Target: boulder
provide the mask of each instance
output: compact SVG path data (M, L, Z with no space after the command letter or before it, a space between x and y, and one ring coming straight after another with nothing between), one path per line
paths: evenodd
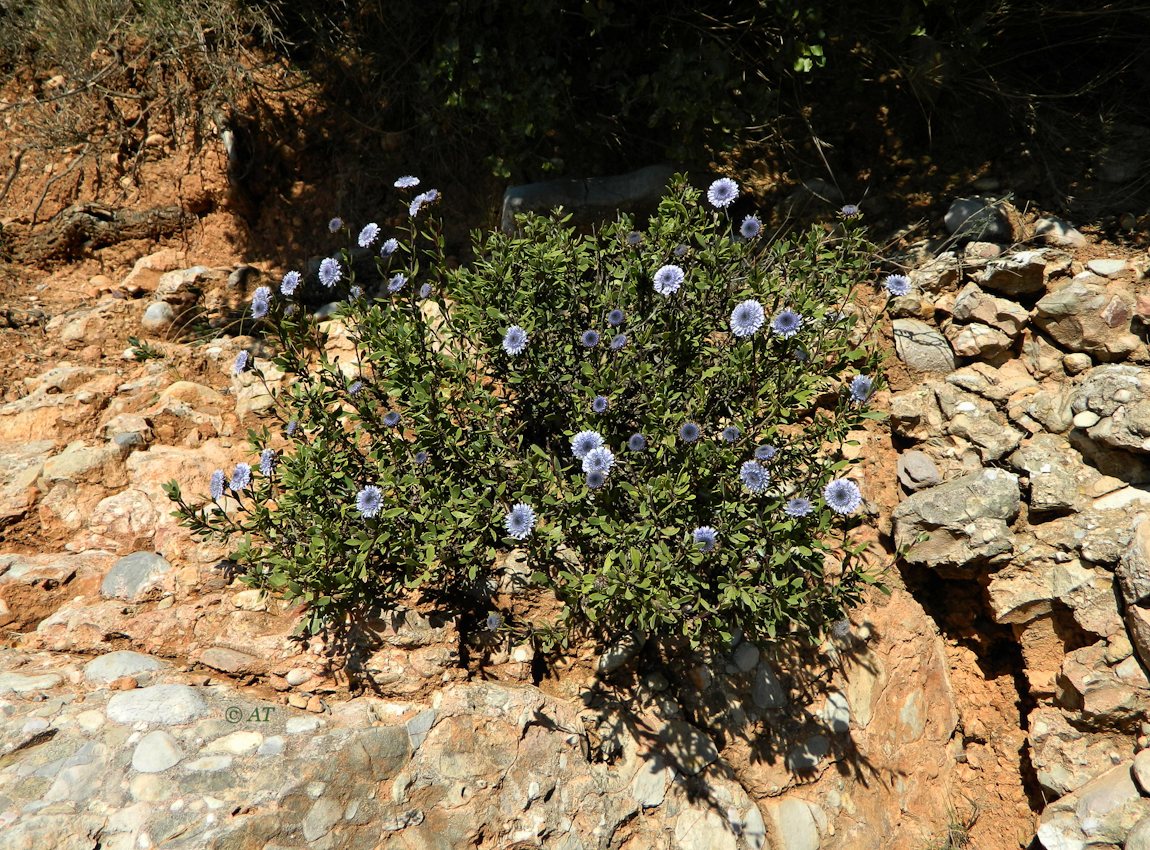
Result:
M1008 297L1032 296L1045 291L1047 284L1048 253L1045 249L1019 252L999 259L990 261L978 277L978 283L984 288Z
M1029 318L1029 311L1017 303L1004 298L995 297L984 291L973 282L966 285L957 295L952 314L954 320L961 323L978 322L996 329L1012 340L1020 335Z
M950 206L944 218L944 223L948 233L963 241L1011 242L1013 237L1013 231L1003 205L981 198L973 197L956 199Z
M1123 763L1133 757L1134 741L1130 736L1114 731L1106 730L1094 732L1080 730L1069 722L1065 713L1056 707L1040 706L1032 711L1029 718L1027 734L1031 757L1038 781L1050 799L1062 798L1115 767L1114 757Z
M918 371L948 373L955 369L955 357L950 345L945 336L932 326L918 319L900 318L892 322L894 340L897 355L910 368Z
M1112 768L1069 794L1046 806L1039 818L1037 836L1045 850L1067 850L1121 846L1129 833L1138 821L1150 812L1150 800L1141 797L1132 777L1132 759Z
M1021 501L1017 476L999 469L984 469L912 495L900 504L893 513L895 543L900 548L907 547L906 559L909 563L933 568L945 576L968 578L987 566L1005 564L1013 551L1014 537L1010 524L1018 514ZM929 535L925 541L917 542L921 533Z
M985 464L1000 459L1017 448L1024 434L1010 426L1006 418L989 402L947 383L935 386L936 395L943 418L943 434L965 439L975 446L981 460Z
M1034 323L1065 351L1085 353L1102 362L1112 362L1125 359L1140 348L1141 342L1131 331L1131 320L1134 314L1134 296L1122 285L1110 285L1104 280L1089 275L1084 279L1078 277L1046 295L1035 304Z

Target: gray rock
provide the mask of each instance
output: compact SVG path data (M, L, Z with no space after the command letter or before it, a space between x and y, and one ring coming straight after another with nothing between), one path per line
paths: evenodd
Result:
M1017 476L997 469L985 469L911 495L893 512L895 543L900 548L909 547L906 556L908 563L930 567L948 576L969 577L984 566L1005 563L1013 550L1014 536L1009 526L1019 512L1021 501ZM929 538L923 542L916 542L920 534L928 534Z
M1101 477L1097 471L1087 466L1066 439L1053 434L1038 433L1008 458L1011 467L1020 473L1028 475L1030 480L1029 503L1033 511L1050 513L1066 512L1081 509L1089 499L1086 489Z
M295 668L288 671L284 678L292 687L298 687L307 681L312 678L312 672L303 668Z
M406 723L405 727L409 737L410 748L414 751L420 747L433 726L437 717L437 712L433 707L422 711Z
M161 333L167 330L175 323L176 313L172 306L164 302L154 302L147 307L141 321L141 326L145 331L153 333Z
M201 663L214 669L233 674L248 674L260 672L264 669L264 663L259 659L251 655L227 648L219 647L212 647L203 652L200 658Z
M1150 370L1128 365L1103 365L1090 370L1071 395L1071 408L1075 415L1089 411L1100 418L1086 429L1086 436L1093 442L1103 447L1141 454L1150 453Z
M929 382L923 386L893 394L890 400L891 428L897 436L918 441L924 441L941 432L943 419L934 389L936 385Z
M1124 601L1130 605L1143 602L1150 598L1150 519L1144 519L1135 526L1128 548L1120 558L1115 570Z
M919 292L936 293L950 289L959 279L961 264L954 252L944 252L924 265L910 271L908 275L914 289Z
M1123 850L1150 850L1150 814L1146 814L1140 819L1130 831L1127 835L1123 846Z
M995 328L1012 340L1020 335L1029 318L1029 311L1013 301L1003 298L996 297L985 292L974 283L969 283L957 294L952 314L954 320L960 322L977 322Z
M1062 248L1080 248L1087 246L1087 238L1070 223L1056 217L1041 217L1035 223L1035 234L1047 244Z
M1115 277L1119 275L1130 268L1126 260L1122 259L1110 259L1100 258L1087 261L1087 268L1092 272L1103 277Z
M147 734L138 743L132 756L132 766L134 770L143 773L156 773L164 771L174 766L182 759L184 754L173 737L167 731L158 730Z
M899 455L896 469L899 480L908 491L915 491L941 483L942 479L937 467L928 455L918 450L909 450Z
M0 674L0 694L9 693L15 693L19 694L50 690L63 682L63 677L57 673L27 674L5 672Z
M100 591L103 598L115 598L131 601L140 601L158 592L158 585L172 569L171 564L160 555L150 552L136 552L119 559L104 578Z
M760 655L759 648L752 643L745 641L737 646L732 654L732 659L736 669L740 672L748 672L755 668L759 661Z
M1063 850L1121 844L1133 827L1150 809L1150 802L1140 796L1131 776L1131 761L1126 761L1092 780L1077 790L1046 806L1039 819L1037 836L1047 850Z
M982 198L960 198L953 201L944 218L944 222L947 232L965 241L1009 242L1013 236L1012 228L1003 208Z
M842 692L834 691L827 695L821 715L822 721L833 734L843 734L849 731L850 723L850 707L846 696Z
M1020 252L988 262L978 279L982 287L1012 298L1019 296L1032 296L1045 290L1047 285L1048 252L1044 249Z
M661 753L648 753L643 759L631 783L631 796L643 808L651 808L659 806L664 801L667 787L674 775Z
M659 738L665 749L670 762L687 775L696 775L718 758L718 751L710 737L696 727L682 720L671 720L665 725L660 733Z
M1063 366L1067 374L1072 375L1077 375L1087 370L1093 366L1093 361L1088 354L1077 352L1066 354L1063 358Z
M945 334L955 354L960 357L980 359L994 362L1011 349L1012 341L1008 336L998 329L976 322L966 324L951 324L946 327Z
M156 301L166 303L178 309L186 308L195 303L200 294L200 286L211 274L211 270L204 266L195 266L190 268L170 271L161 275L157 283L155 294Z
M828 738L822 735L814 735L804 742L793 747L788 753L786 760L787 767L794 773L804 773L815 769L820 761L830 752L830 743Z
M89 682L106 683L125 676L133 676L165 669L170 665L152 656L126 650L107 653L96 658L86 664L84 668L84 676Z
M756 707L763 709L774 709L784 707L787 703L786 693L772 667L768 662L762 661L758 667L752 689L752 700Z
M625 635L606 648L600 657L597 666L597 670L600 675L608 675L619 669L632 659L642 648L645 642L644 638L634 635Z
M174 684L163 684L117 693L109 700L106 711L109 720L128 725L140 722L173 725L183 724L206 715L211 709L196 689L186 685Z
M1150 796L1150 750L1144 749L1135 755L1132 767L1133 776L1142 793L1146 795Z
M35 504L38 494L35 484L40 477L45 463L54 449L53 441L38 441L21 445L7 444L0 445L0 527L23 516Z
M1028 740L1032 762L1039 782L1051 800L1065 796L1115 767L1112 755L1116 755L1120 761L1127 761L1132 754L1133 742L1129 736L1113 730L1093 732L1078 729L1069 722L1065 713L1055 707L1041 706L1031 712L1028 725Z
M601 178L563 179L510 187L505 192L502 206L501 227L505 233L515 232L515 215L530 212L546 214L556 207L561 207L579 222L585 223L613 216L620 210L643 213L654 210L665 191L668 180L675 173L669 166L655 165L622 175Z
M893 320L892 325L896 351L899 357L911 369L927 372L949 372L954 370L956 364L954 354L949 343L944 335L930 325L917 319L902 318Z
M1038 385L1019 360L1011 360L998 367L985 363L973 363L958 369L946 376L946 382L963 390L974 393L996 404L1001 404L1022 391L1036 389Z
M1035 306L1034 324L1051 337L1058 346L1067 351L1085 353L1102 362L1111 362L1124 359L1139 348L1140 340L1130 330L1134 309L1134 298L1128 291L1106 285L1104 281L1096 283L1076 278L1040 299Z
M1063 660L1056 702L1066 708L1079 712L1075 723L1081 728L1135 730L1150 708L1150 684L1137 660L1132 657L1110 668L1106 662L1106 643L1100 642L1068 653Z
M935 390L944 424L943 433L950 436L958 437L973 443L983 464L1000 459L1018 447L1023 434L1011 426L993 404L986 400L962 391L950 383L936 385Z
M778 850L819 850L821 843L819 820L826 821L825 815L814 810L818 808L815 804L796 798L786 798L769 804L768 814L773 826L772 834L782 843L777 845Z

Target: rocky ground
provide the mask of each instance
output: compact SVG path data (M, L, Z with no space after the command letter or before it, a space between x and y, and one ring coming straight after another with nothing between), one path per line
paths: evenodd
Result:
M204 494L210 472L248 459L246 435L274 401L252 374L231 374L238 351L264 352L233 320L259 281L283 270L236 249L231 210L186 202L200 210L199 229L180 238L141 236L38 269L10 266L0 285L0 617L7 643L0 665L0 847L620 848L771 848L781 850L932 847L965 821L975 848L1057 847L1150 847L1150 767L1139 752L1150 743L1150 525L1150 377L1148 256L1013 209L989 217L978 239L910 246L900 258L915 287L878 319L890 357L887 390L874 400L892 419L856 435L857 474L873 522L875 563L905 549L888 597L876 594L814 658L766 657L748 643L692 660L686 681L669 676L651 649L579 647L547 666L528 646L464 636L455 621L416 605L367 624L347 648L291 638L301 613L257 595L220 568L226 548L196 542L176 524L161 484L175 478L187 494ZM224 196L226 163L205 158L189 169L158 158L152 185L171 168L181 200ZM860 310L881 310L877 282L866 282ZM128 339L140 336L162 356L144 360ZM55 220L67 204L49 195L45 215ZM332 354L348 353L333 322Z

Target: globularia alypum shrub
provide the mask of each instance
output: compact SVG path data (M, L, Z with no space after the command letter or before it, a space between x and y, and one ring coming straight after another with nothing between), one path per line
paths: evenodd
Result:
M817 633L856 604L872 577L861 569L844 533L863 503L839 450L848 431L879 415L868 410L878 359L849 304L852 286L871 277L872 254L850 209L834 232L818 227L795 239L768 240L756 216L733 222L726 211L740 190L731 179L719 179L703 197L679 177L644 231L626 216L590 235L578 234L561 217L524 218L520 235L475 235L475 263L449 271L438 222L425 211L439 194L422 192L409 203L407 232L388 238L372 223L358 232L357 244L323 261L318 281L343 301L338 313L355 343L359 365L331 362L319 323L297 304L300 274L289 271L278 290L258 289L251 310L279 341L275 364L294 380L275 399L286 449L273 448L268 429L248 435L259 464L214 472L209 504L192 509L169 483L181 520L201 536L241 540L233 556L250 584L307 603L312 631L413 591L451 605L486 606L498 552L522 549L537 581L565 604L565 624L612 636L623 630L686 637L696 643L729 638L736 627L754 641ZM383 282L377 295L361 291L351 272L353 253L370 249ZM243 351L234 369L254 368ZM419 181L403 177L396 185L410 190ZM331 230L355 234L334 219Z

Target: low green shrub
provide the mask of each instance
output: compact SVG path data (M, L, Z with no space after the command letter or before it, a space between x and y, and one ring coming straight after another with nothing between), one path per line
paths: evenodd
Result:
M375 224L358 233L359 249L375 250L383 291L363 294L350 274L352 247L321 264L319 281L344 300L337 314L355 343L358 364L334 363L325 351L323 327L296 303L303 283L293 271L278 291L257 290L252 309L279 341L275 365L295 381L278 394L276 410L288 448L276 451L266 428L249 436L261 464L214 473L211 502L193 509L173 481L167 487L181 521L199 536L241 540L233 555L250 583L307 603L309 631L341 622L354 609L384 605L413 590L458 610L487 610L498 553L520 548L538 585L551 589L565 605L560 628L585 627L605 637L626 630L706 642L729 639L736 627L754 641L817 633L856 604L873 577L860 568L843 530L856 520L862 499L839 452L848 431L881 414L868 409L880 360L850 300L853 287L871 279L873 252L852 215L831 231L819 227L793 239L769 239L754 216L732 223L725 208L738 189L732 180L715 181L706 198L678 177L645 229L626 217L589 234L577 233L561 215L522 218L520 235L475 234L475 263L450 270L439 225L421 209L438 196L420 194L412 202L407 233L382 243ZM251 368L244 351L235 369Z

